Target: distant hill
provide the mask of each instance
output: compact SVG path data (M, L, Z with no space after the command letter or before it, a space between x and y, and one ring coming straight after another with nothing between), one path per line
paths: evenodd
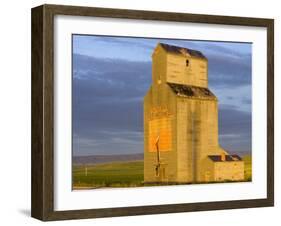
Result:
M144 158L143 153L138 153L136 154L130 154L110 155L99 155L79 156L74 156L73 159L73 164L76 165L85 165L83 164L93 165L102 163L117 162L123 162L134 161L143 160ZM237 154L242 157L243 157L246 155L250 155L250 153L246 152L230 152L230 154Z
M132 161L143 160L143 153L139 153L135 154L129 154L111 155L98 155L80 156L74 156L73 159L73 163L74 165L93 164L91 165L96 164L112 162L121 162Z

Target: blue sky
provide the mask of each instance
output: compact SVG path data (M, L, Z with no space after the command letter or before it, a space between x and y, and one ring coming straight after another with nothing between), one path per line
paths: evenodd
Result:
M205 41L135 38L80 35L73 35L73 150L74 155L111 154L143 153L143 118L142 113L143 98L151 83L151 55L158 42L171 44L201 51L208 58L209 68L209 87L219 100L219 140L222 147L231 152L251 152L251 72L251 56L251 43L216 42Z

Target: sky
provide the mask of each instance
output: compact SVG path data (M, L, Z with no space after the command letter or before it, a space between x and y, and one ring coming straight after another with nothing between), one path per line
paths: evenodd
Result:
M252 100L251 96L252 50L251 43L220 42L185 40L142 38L83 35L73 35L73 50L72 54L73 66L73 84L72 88L73 96L72 105L73 139L73 156L84 155L99 155L143 153L143 98L150 86L152 77L152 66L151 55L158 42L184 47L201 51L208 59L208 70L209 88L217 97L219 101L219 142L222 147L232 153L251 153L251 116Z

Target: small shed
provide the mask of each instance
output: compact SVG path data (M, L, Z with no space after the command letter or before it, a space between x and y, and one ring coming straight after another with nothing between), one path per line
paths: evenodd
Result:
M244 162L242 158L238 155L228 155L224 153L220 154L222 155L210 155L208 156L208 160L206 172L206 181L243 181L244 179Z

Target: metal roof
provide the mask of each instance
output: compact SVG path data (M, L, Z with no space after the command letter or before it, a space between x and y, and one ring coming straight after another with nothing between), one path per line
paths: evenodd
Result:
M186 48L182 47L180 47L172 45L162 43L158 43L168 52L171 52L172 53L184 55L185 52L192 56L204 59L206 59L206 57L199 51Z
M184 97L189 97L207 99L211 99L215 100L217 99L215 95L207 88L200 87L194 86L185 85L172 83L167 83L171 88L176 95Z
M232 161L242 161L242 158L238 155L225 155L225 161L231 162ZM212 161L217 162L222 162L221 155L210 155L208 156Z

